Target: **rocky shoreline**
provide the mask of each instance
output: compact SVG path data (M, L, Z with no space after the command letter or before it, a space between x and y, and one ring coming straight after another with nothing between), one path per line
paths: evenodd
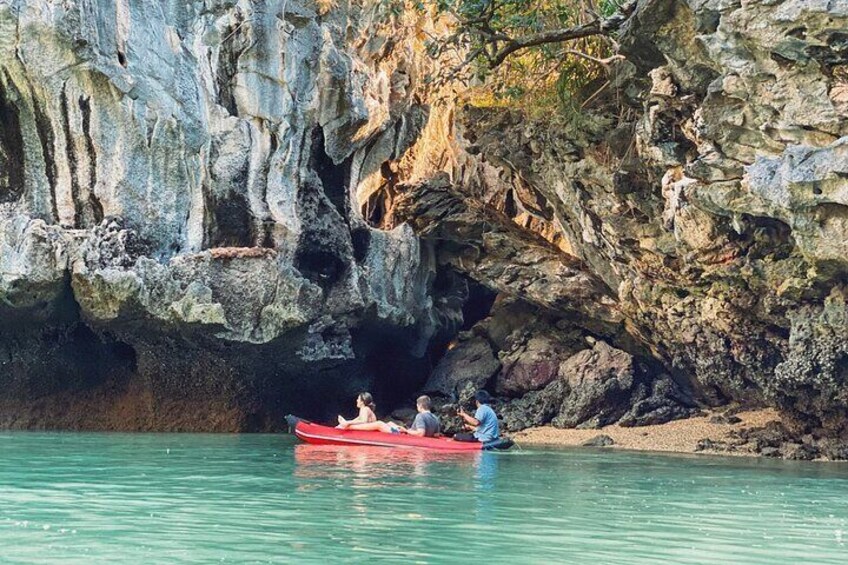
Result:
M564 429L545 426L526 429L511 436L520 445L529 446L538 445L575 447L579 446L654 452L664 452L732 456L781 458L791 460L848 461L848 442L793 436L782 423L780 414L773 409L741 410L733 414L706 411L699 415L662 424L638 427L606 426L596 429Z

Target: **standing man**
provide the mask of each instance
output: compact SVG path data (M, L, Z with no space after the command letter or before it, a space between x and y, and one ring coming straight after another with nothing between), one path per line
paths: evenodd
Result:
M434 437L440 434L440 424L439 420L435 415L431 413L431 400L429 396L423 395L417 398L416 405L418 413L415 418L413 423L407 432L410 435L421 437Z
M460 407L458 414L463 418L466 428L472 431L472 433L460 433L455 435L454 439L458 441L475 442L484 443L499 439L499 423L496 415L494 411L489 405L491 398L487 391L483 390L479 390L475 395L475 401L477 408L473 417L468 414Z

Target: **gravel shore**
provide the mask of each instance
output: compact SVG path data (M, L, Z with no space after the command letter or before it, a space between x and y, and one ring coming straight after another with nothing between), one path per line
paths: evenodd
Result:
M597 429L560 429L549 426L530 428L514 435L515 442L525 445L544 445L579 446L600 435L609 436L615 443L610 447L622 449L687 453L694 453L699 441L707 438L714 441L725 440L731 431L764 426L767 422L780 420L778 413L773 408L740 412L735 415L742 421L732 424L711 423L710 419L718 413L706 413L702 416L669 422L665 424L639 427L623 427L612 425ZM757 455L740 451L733 453L722 452L721 455ZM716 453L704 449L698 453Z

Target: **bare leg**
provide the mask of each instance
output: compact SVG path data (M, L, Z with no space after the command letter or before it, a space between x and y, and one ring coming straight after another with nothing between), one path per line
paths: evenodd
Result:
M376 422L362 423L349 424L344 428L347 429L361 431L379 431L385 433L393 433L392 429L401 429L397 426L393 426L381 421L374 421Z

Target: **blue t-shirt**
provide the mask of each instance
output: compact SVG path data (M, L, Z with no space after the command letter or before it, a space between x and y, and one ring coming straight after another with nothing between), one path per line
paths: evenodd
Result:
M477 408L474 417L480 423L474 433L474 437L479 441L485 443L499 438L499 423L496 415L493 409L489 406L485 404Z

